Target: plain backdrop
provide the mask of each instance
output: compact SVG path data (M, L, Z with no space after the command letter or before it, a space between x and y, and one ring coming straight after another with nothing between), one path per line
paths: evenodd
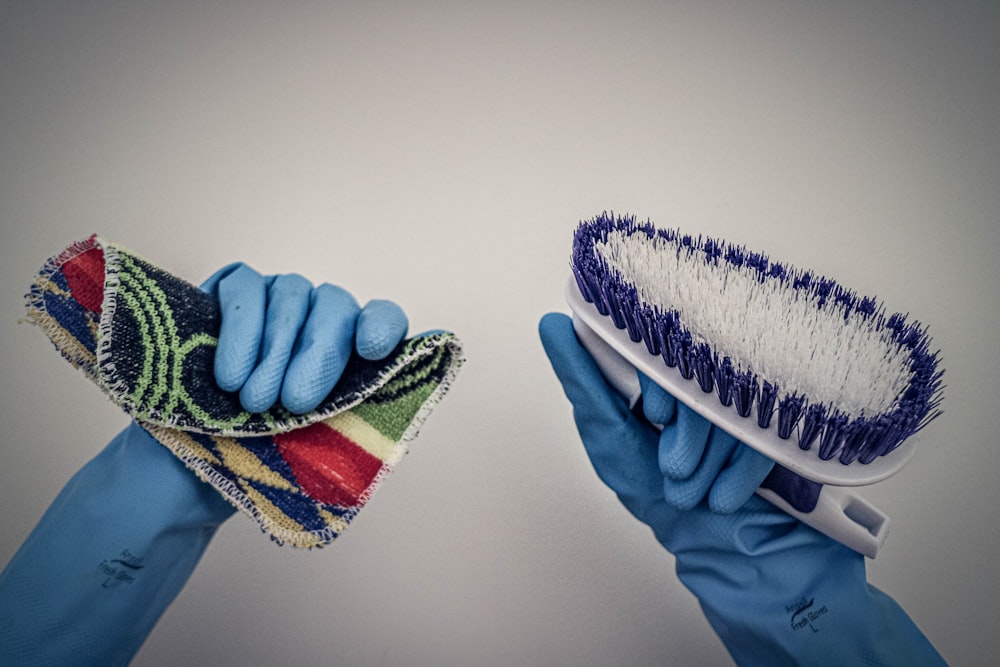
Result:
M0 367L0 508L0 564L10 558L65 481L126 423L126 418L56 353L40 331L20 322L23 294L41 262L70 242L97 231L197 283L228 262L242 259L266 273L294 272L343 285L360 299L393 298L409 312L413 332L445 327L463 337L469 362L405 459L346 533L327 550L308 552L273 546L248 519L238 515L222 528L189 584L162 619L134 663L140 665L568 666L729 664L726 652L673 572L673 559L596 478L577 439L568 406L537 340L537 321L544 312L561 309L572 231L577 222L608 209L740 243L834 278L928 325L947 369L946 414L928 429L915 459L899 475L864 492L892 516L892 534L869 570L871 582L895 596L953 665L985 665L1000 652L995 620L999 577L997 352L1000 227L1000 7L991 2L392 2L62 2L0 3Z

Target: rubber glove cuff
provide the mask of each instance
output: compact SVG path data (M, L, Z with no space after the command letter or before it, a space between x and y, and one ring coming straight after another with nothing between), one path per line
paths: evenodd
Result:
M184 464L133 422L68 482L0 576L0 665L72 664L77 665L125 665L131 660L157 621L182 588L220 525L235 511L220 495L185 468Z

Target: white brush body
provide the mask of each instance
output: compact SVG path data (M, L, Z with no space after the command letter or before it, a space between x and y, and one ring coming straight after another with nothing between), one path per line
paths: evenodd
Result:
M875 558L888 533L889 517L876 507L844 487L866 485L885 479L901 469L912 457L915 437L908 439L889 457L881 457L872 463L844 465L837 460L822 460L812 451L802 451L794 439L780 440L774 423L768 429L761 428L753 418L740 417L731 406L723 406L715 394L703 392L696 381L684 379L676 369L666 366L661 357L650 354L642 342L633 342L625 331L617 329L610 318L601 315L594 306L583 299L572 277L568 283L566 293L578 338L591 354L610 384L634 405L639 397L638 369L680 401L733 436L796 474L824 485L816 506L809 514L798 511L774 492L761 487L756 493L779 508L837 541L870 558Z

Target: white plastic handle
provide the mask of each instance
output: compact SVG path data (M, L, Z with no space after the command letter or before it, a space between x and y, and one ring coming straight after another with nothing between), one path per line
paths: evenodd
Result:
M755 493L782 510L831 538L868 557L874 559L886 539L890 517L872 504L845 488L826 484L821 489L815 509L807 513L798 511L771 489L758 488ZM588 326L574 313L573 321L577 336L583 345L591 354L611 386L628 398L630 405L635 405L641 394L636 368ZM719 427L731 432L726 423L715 423Z
M847 488L824 485L821 490L817 504L811 512L803 513L792 507L786 500L770 489L758 488L755 493L785 512L842 544L872 559L876 557L887 536L890 518L877 507Z

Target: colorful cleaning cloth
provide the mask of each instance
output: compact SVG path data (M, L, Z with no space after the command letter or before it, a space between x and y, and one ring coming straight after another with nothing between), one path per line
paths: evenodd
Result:
M368 361L354 355L333 391L314 412L296 416L279 407L255 415L242 410L237 394L221 390L214 381L213 361L221 319L218 305L210 295L119 246L95 235L69 247L43 265L26 297L27 320L41 327L63 356L90 378L145 429L241 511L253 517L275 542L313 548L329 543L343 531L403 455L434 406L443 398L463 361L460 339L449 332L405 339L384 361Z

